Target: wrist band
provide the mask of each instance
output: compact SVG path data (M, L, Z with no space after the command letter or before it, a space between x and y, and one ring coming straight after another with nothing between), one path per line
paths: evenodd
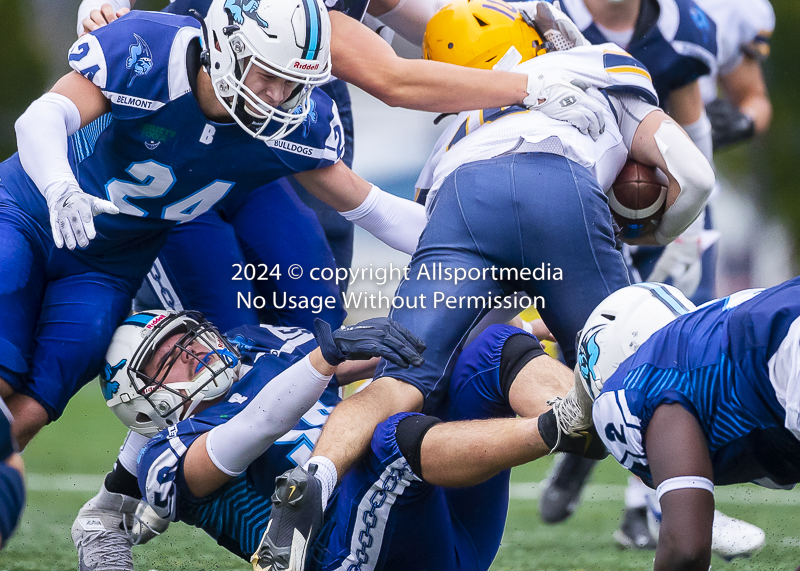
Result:
M656 493L657 498L660 502L661 497L666 493L674 490L691 488L704 489L708 491L713 495L714 493L714 484L707 478L695 476L679 476L664 480L657 488Z

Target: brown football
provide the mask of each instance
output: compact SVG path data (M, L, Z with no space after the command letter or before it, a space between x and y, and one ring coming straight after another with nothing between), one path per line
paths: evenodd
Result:
M608 193L609 204L613 217L620 229L620 236L623 240L637 238L648 235L654 231L664 214L666 201L668 180L664 174L656 168L645 165L629 158Z

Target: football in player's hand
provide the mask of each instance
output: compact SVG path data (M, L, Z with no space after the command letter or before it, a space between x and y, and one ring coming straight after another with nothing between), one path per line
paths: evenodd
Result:
M647 166L629 158L608 193L609 204L613 217L620 229L620 238L624 240L643 237L653 232L664 214L667 194L668 179L661 171L653 167Z

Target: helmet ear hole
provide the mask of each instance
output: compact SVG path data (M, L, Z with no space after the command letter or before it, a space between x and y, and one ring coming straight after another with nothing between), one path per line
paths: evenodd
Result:
M135 420L137 423L144 424L150 422L152 419L147 415L141 412L138 412L136 416Z

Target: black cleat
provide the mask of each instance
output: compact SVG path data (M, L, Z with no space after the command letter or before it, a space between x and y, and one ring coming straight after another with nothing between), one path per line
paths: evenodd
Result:
M657 546L657 540L652 533L648 521L648 507L641 507L639 508L626 508L624 514L623 520L618 530L614 531L613 537L622 547L639 550L655 550Z
M315 476L317 465L311 465L308 471L299 466L284 473L276 479L276 487L272 497L272 511L267 528L256 551L251 558L254 571L303 571L308 547L313 542L323 523L322 490L321 484Z
M570 517L578 505L584 485L597 461L580 457L570 454L564 454L555 464L539 499L539 508L541 517L544 522L550 524L560 523Z

